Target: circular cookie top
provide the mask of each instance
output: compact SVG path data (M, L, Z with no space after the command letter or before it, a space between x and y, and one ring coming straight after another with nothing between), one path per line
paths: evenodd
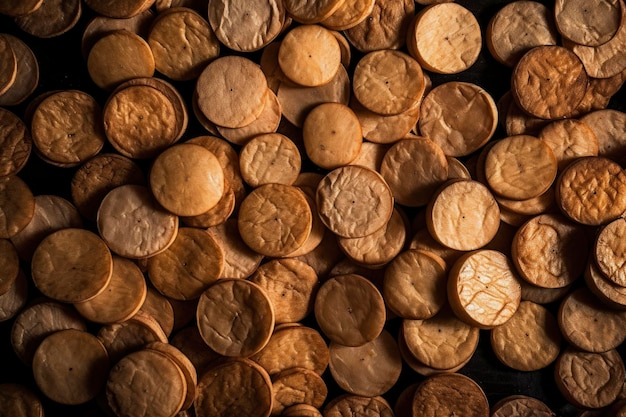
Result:
M45 338L36 350L32 364L34 379L39 389L49 398L58 403L70 405L76 405L85 403L96 397L101 391L105 384L109 368L109 359L106 349L97 337L89 333L74 329L69 329L56 332Z
M337 41L330 31L319 25L303 25L295 27L288 32L281 42L278 53L278 62L281 70L286 77L297 84L308 87L320 86L329 82L335 76L341 64L341 51Z
M197 389L197 395L194 401L194 409L197 417L208 417L220 415L228 415L246 417L270 417L274 401L271 381L269 375L261 366L246 358L230 358L212 367L199 378Z
M383 157L380 169L380 173L391 190L394 198L399 204L412 207L426 206L435 192L448 178L448 164L445 154L439 145L425 137L411 135L393 144L388 150Z
M409 249L397 255L386 268L383 283L383 295L387 307L402 318L411 319L425 319L433 316L442 308L446 300L446 289L447 275L444 261L434 253L416 249Z
M491 19L487 28L486 36L487 46L492 56L501 63L513 68L525 52L536 46L557 44L558 34L552 11L545 5L537 1L519 0L503 6Z
M239 232L244 242L253 250L263 255L276 257L288 255L303 245L310 233L312 225L312 214L311 209L303 193L297 187L274 183L263 185L253 190L242 202L239 210L238 223Z
M623 330L626 317L624 312L608 308L587 289L581 288L568 294L560 303L558 314L559 327L565 339L573 346L581 350L589 352L604 352L618 347L626 339L626 334Z
M566 117L572 114L582 100L586 92L588 84L588 77L582 62L572 51L560 46L539 46L528 51L518 62L514 69L511 84L511 90L515 100L522 110L535 117L543 119L556 119Z
M427 227L433 237L443 245L456 250L465 251L478 249L486 245L495 237L500 225L500 210L495 199L487 187L478 181L459 179L449 181L438 190L432 198L427 208Z
M625 374L623 359L615 349L601 353L583 352L570 347L564 350L556 361L555 372L555 379L558 389L569 402L581 408L601 408L613 403L621 391Z
M587 256L589 252L589 241L583 228L559 214L543 214L534 217L525 222L517 231L511 244L511 256L517 270L523 279L534 285L545 288L562 288L572 283L583 273Z
M219 278L223 270L224 258L223 250L212 236L204 230L190 227L180 227L174 242L168 248L148 259L148 274L151 282L160 293L175 300L188 300L197 299L205 289Z
M388 331L384 330L381 334L371 341L356 347L345 346L332 342L329 347L330 357L329 367L333 378L342 389L352 394L367 397L371 397L384 394L392 388L399 379L402 368L402 361L396 341Z
M457 157L469 155L483 146L492 136L496 130L498 119L497 107L495 102L489 93L477 85L470 83L453 81L435 87L427 94L421 104L419 123L420 133L438 144L446 155Z
M556 178L558 166L556 158L551 148L543 141L533 136L525 135L516 135L499 140L489 149L485 159L484 166L487 183L493 192L503 197L515 200L524 200L543 194L552 184Z
M320 181L316 193L316 200L318 211L323 223L334 233L340 236L349 238L366 236L385 226L393 214L393 197L391 191L382 176L376 172L360 166L345 166L333 170Z
M146 258L154 255L166 249L175 239L178 228L178 217L163 209L154 198L147 187L136 185L125 185L116 188L107 194L100 206L97 217L97 225L100 234L112 251L122 256L134 259Z
M167 355L152 349L141 349L127 355L119 360L111 369L106 384L106 395L107 403L116 414L132 417L139 417L147 415L158 417L170 417L177 414L185 401L187 388L185 377L179 366Z
M88 94L77 90L72 90L54 93L43 100L37 107L32 116L31 131L34 144L41 155L52 162L67 165L76 165L98 154L104 145L106 138L103 127L102 110L94 98Z
M336 276L326 281L319 289L316 297L314 309L315 317L322 331L330 340L345 346L360 346L375 339L382 332L386 316L383 298L379 291L370 281L363 277L355 274L349 274Z
M514 314L518 307L521 300L521 287L515 274L513 264L505 255L498 251L486 249L481 249L466 254L457 260L450 270L448 285L448 297L455 314L467 322L481 328L492 328L507 322Z
M208 63L219 56L220 45L208 22L198 13L192 10L184 8L175 8L159 15L152 24L147 40L153 54L155 62L155 69L169 78L175 80L191 80L197 77Z
M286 136L278 133L268 133L255 136L247 142L239 152L239 167L243 180L252 187L257 187L264 184L275 183L290 185L294 183L301 169L301 156L296 144Z
M103 291L110 281L112 273L112 256L106 244L98 235L85 229L70 228L57 231L48 236L37 246L32 259L32 277L36 286L44 295L59 301L72 303L86 301L94 297Z
M99 39L90 50L87 60L87 67L90 77L99 88L110 90L123 82L133 78L144 77L150 77L154 75L155 67L154 57L149 45L142 37L125 29L121 29L110 33Z
M224 194L224 175L222 167L215 155L202 146L193 144L178 144L167 149L157 156L152 165L149 176L150 188L157 201L166 209L179 216L191 216L203 214L216 205Z
M556 186L556 193L557 203L564 214L578 223L595 226L607 223L622 215L626 210L626 174L619 164L609 159L602 157L586 157L580 158L569 165L559 177Z
M368 53L358 62L355 68L353 78L353 89L356 99L365 107L373 112L385 115L399 114L415 106L422 96L425 88L424 77L420 64L407 54L393 50L381 50Z
M259 352L268 342L273 331L275 321L274 310L271 302L263 289L252 281L236 279L222 279L209 286L202 294L198 302L197 317L198 327L203 339L211 349L222 355L232 357L240 356L247 357Z
M234 3L223 0L209 2L208 15L209 22L216 36L225 46L236 51L245 52L250 52L258 50L264 47L277 37L284 25L286 17L285 9L282 1L249 1L245 3Z
M212 61L202 72L197 80L195 91L198 97L198 107L202 114L209 120L217 125L232 128L242 127L254 121L263 110L267 88L267 81L259 66L249 59L238 56L224 56Z
M326 169L333 169L348 164L354 160L360 151L363 140L362 130L359 120L349 106L339 103L323 103L313 108L306 116L302 129L302 134L306 153L310 160L319 167Z
M415 29L408 35L416 38L409 41L414 44L415 57L424 68L437 73L448 74L456 74L469 68L476 62L482 47L482 39L480 26L475 16L467 8L455 3L442 3L428 6L417 15L415 22Z
M506 323L491 330L490 335L490 342L495 355L502 363L511 368L522 371L531 371L543 369L555 361L560 351L562 339L557 320L549 310L541 305L530 301L522 301L514 315Z
M180 127L176 105L171 96L160 90L145 84L129 85L116 90L108 99L103 110L103 116L106 136L111 144L119 153L130 158L144 159L153 157L176 141L180 132Z
M571 41L580 45L591 46L598 46L608 41L615 36L622 23L622 18L621 2L617 0L594 1L584 0L556 0L554 7L554 15L556 24L561 35Z

